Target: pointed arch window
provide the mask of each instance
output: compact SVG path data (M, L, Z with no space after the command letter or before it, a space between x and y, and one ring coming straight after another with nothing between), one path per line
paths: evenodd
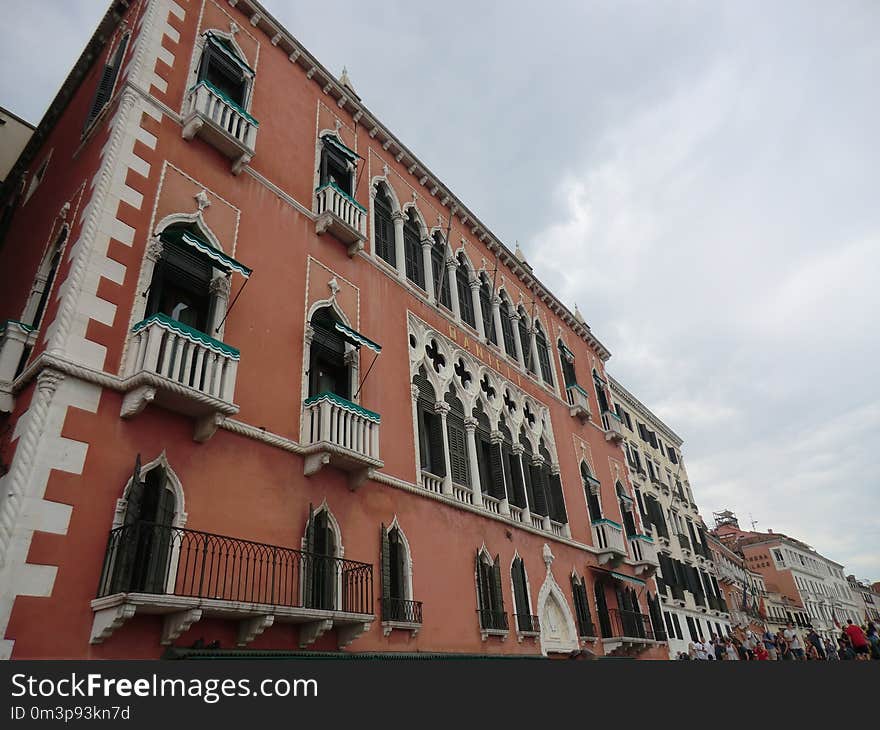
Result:
M513 358L517 357L513 319L513 312L510 304L506 296L502 294L501 311L501 324L504 347L506 354Z
M548 385L553 386L554 382L551 363L550 363L548 343L540 323L536 323L535 328L535 333L538 356L542 378Z
M404 222L404 244L406 275L408 279L422 289L425 289L425 282L424 261L422 251L420 227L414 212L410 210Z
M531 614L530 598L527 578L522 557L516 556L513 561L511 571L514 599L515 616L517 624L517 630L521 633L534 633L538 631L538 617Z
M463 254L459 254L458 265L456 272L456 282L460 315L461 320L468 324L473 328L476 328L476 323L470 284L469 269Z
M441 479L446 476L441 416L435 410L436 395L434 389L424 373L423 368L413 377L413 383L417 386L419 391L417 399L417 421L420 457L420 468Z
M392 214L392 202L383 185L379 184L374 199L374 237L375 253L393 267L396 265L395 235Z
M159 464L141 476L139 455L133 479L127 495L126 507L122 525L111 533L112 546L107 558L113 563L109 593L139 592L144 593L165 593L173 547L174 533L173 522L177 508L174 492L163 467Z
M582 461L580 469L585 492L590 520L594 522L603 518L600 502L598 494L600 486L599 480L593 477L587 464Z
M594 386L596 390L600 413L604 415L609 409L609 405L605 388L605 383L596 371L594 369L593 374Z
M336 609L337 583L340 567L337 557L339 547L335 532L330 522L327 509L323 507L316 512L310 503L309 514L304 543L303 566L303 600L304 606L317 609L332 610Z
M68 236L68 227L64 226L55 241L47 256L42 263L35 282L32 297L38 296L36 307L28 319L31 326L36 329L41 327L41 321L50 296L61 260L62 252Z
M560 362L562 370L565 388L567 388L573 385L577 385L577 377L574 365L574 355L559 338L557 345L560 355Z
M485 335L488 341L497 345L497 333L496 333L491 301L492 297L491 288L487 275L483 273L480 278L479 298Z
M395 524L388 530L383 523L381 530L382 539L381 548L382 588L382 619L384 623L421 625L422 621L422 603L412 600L412 579L411 568L412 562L407 542L400 528Z
M232 43L223 37L208 33L198 69L198 82L207 82L241 109L245 108L247 101L249 81L254 73L241 58Z
M526 369L533 374L537 374L536 365L533 361L531 345L531 339L529 331L529 317L521 305L518 310L519 317L518 330L523 355L525 362Z
M346 361L346 342L342 335L334 326L338 319L333 309L329 306L318 309L311 318L311 324L313 335L310 347L308 376L309 380L309 397L325 393L334 393L346 399L350 399L351 381L350 367Z
M477 421L477 425L474 436L476 444L478 465L480 473L480 486L483 493L500 500L506 497L505 484L500 445L492 443L490 421L483 407L482 402L478 400L472 412Z
M634 509L633 500L626 492L622 484L618 480L615 487L626 536L632 536L637 534L634 516Z
M446 245L440 233L435 234L431 250L431 258L433 278L435 290L435 294L440 305L451 311L452 307L449 282L449 278L447 274L446 265L447 256L446 251Z
M496 555L493 562L483 550L476 555L476 569L478 604L477 610L481 629L485 632L506 632L508 628L507 616L504 609L501 579L500 556Z
M600 631L603 638L610 638L613 636L611 626L611 620L608 608L605 589L605 583L601 580L597 580L594 586L596 610Z
M337 139L336 135L326 134L322 137L322 142L319 175L319 186L330 184L334 185L347 196L353 197L353 182L355 177L357 156Z
M571 576L571 584L579 637L584 638L595 637L596 633L591 614L588 601L584 578L574 573Z

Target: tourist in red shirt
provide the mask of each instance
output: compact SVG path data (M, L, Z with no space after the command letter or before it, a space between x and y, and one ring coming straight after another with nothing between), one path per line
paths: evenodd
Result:
M856 654L858 659L870 658L870 650L869 643L865 634L860 626L853 624L852 620L848 618L847 625L844 630L850 641L853 649Z

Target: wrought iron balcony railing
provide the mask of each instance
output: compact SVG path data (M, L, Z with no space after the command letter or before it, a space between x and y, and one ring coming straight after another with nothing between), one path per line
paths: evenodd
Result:
M139 522L110 531L97 598L123 593L139 593L285 607L319 609L359 614L372 614L373 600L372 565L355 561L220 535L147 522Z
M381 599L382 620L386 622L391 622L413 624L422 624L422 602L397 598L387 597Z
M485 631L508 631L509 627L507 614L503 611L498 611L490 609L477 609L477 612L481 629Z
M538 616L534 615L520 614L515 614L518 631L524 633L537 633L540 631L539 620Z
M649 640L654 640L654 635L649 616L638 612L611 608L609 612L609 622L606 628L610 627L611 635L603 638L637 638Z

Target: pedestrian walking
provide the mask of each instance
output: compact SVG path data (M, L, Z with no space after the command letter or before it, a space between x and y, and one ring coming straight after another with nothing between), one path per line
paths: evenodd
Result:
M853 623L851 619L847 619L847 625L844 629L844 632L847 636L857 659L862 660L866 660L870 659L870 645L865 633L861 627Z

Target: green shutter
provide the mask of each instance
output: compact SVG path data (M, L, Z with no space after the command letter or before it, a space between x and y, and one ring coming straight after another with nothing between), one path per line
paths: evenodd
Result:
M494 559L494 563L492 567L493 590L492 601L492 608L494 612L499 615L504 613L500 560L500 555L496 555Z
M545 478L545 473L543 467L530 464L529 469L533 500L530 509L533 513L543 516L549 516L549 512L546 493Z

